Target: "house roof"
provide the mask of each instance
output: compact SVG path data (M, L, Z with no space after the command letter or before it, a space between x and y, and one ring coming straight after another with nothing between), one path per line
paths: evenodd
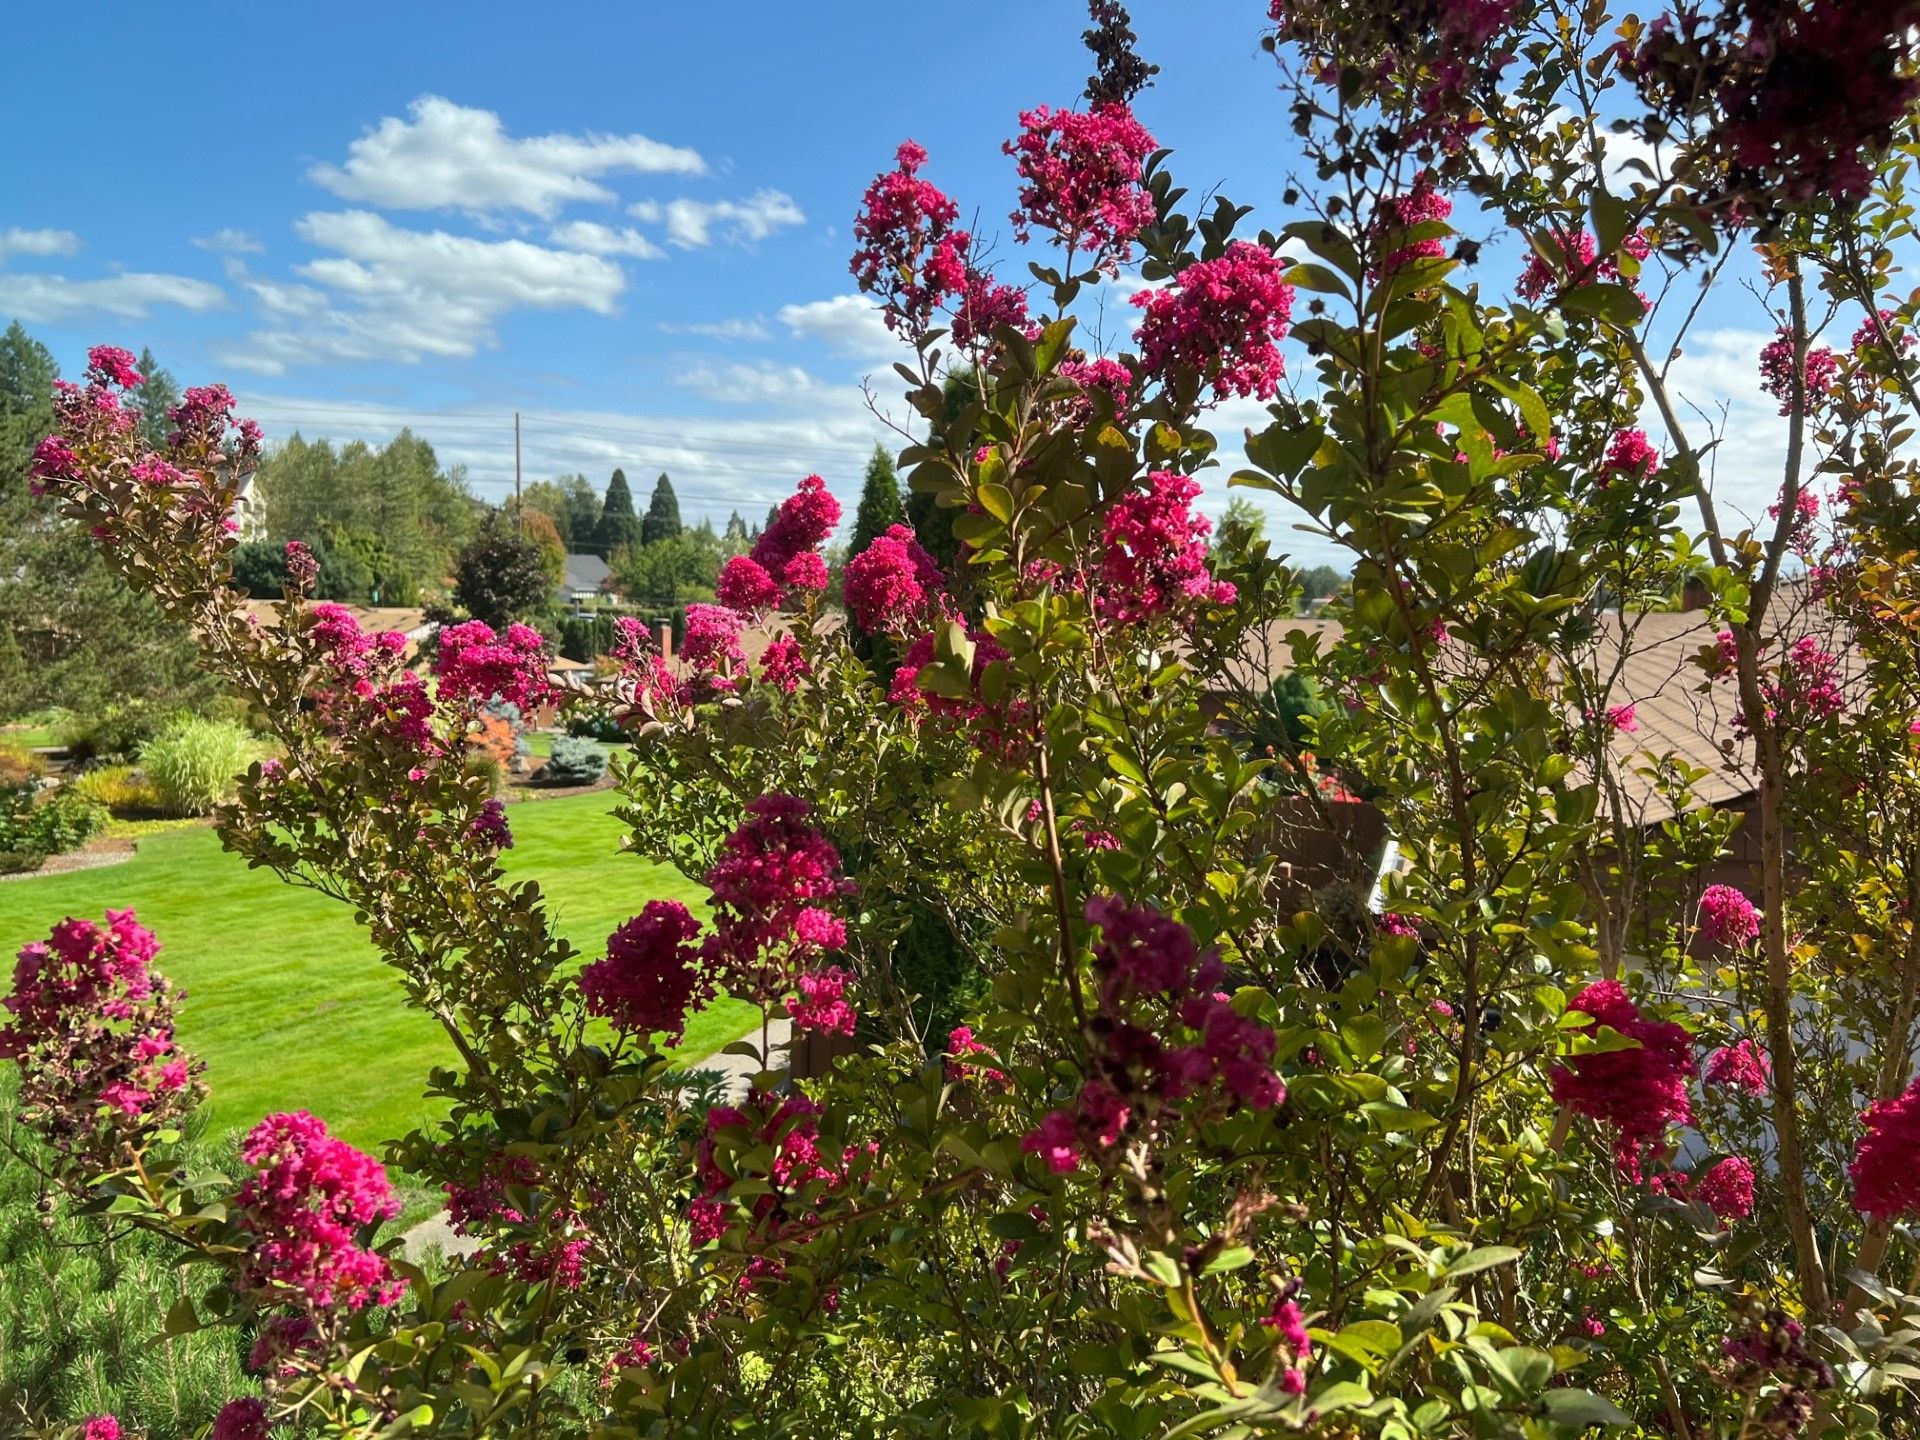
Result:
M610 568L604 558L590 553L568 553L564 560L562 588L569 592L599 592L610 575Z
M1702 650L1715 646L1719 626L1704 609L1686 612L1609 612L1603 617L1593 655L1593 670L1604 690L1603 709L1633 705L1635 730L1614 735L1624 807L1647 825L1672 817L1675 808L1652 777L1639 772L1669 758L1705 773L1691 786L1696 802L1718 806L1740 800L1756 791L1757 778L1732 723L1739 701L1730 683L1712 681L1696 660ZM1294 668L1294 656L1315 647L1324 655L1344 633L1337 622L1312 618L1276 620L1250 638L1226 667L1233 685L1259 691ZM1778 586L1769 612L1774 628L1787 642L1813 634L1842 659L1844 673L1850 681L1859 671L1851 644L1832 634L1832 621L1799 581Z

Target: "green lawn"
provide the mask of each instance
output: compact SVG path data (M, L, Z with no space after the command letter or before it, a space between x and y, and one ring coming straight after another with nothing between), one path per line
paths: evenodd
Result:
M429 1067L449 1061L452 1050L436 1024L404 1005L396 976L377 957L344 904L280 882L221 850L211 829L199 827L149 835L126 865L0 884L0 955L8 956L67 914L97 918L106 907L132 907L163 943L158 965L188 992L180 1024L180 1040L207 1061L215 1128L243 1128L271 1109L310 1108L340 1134L364 1147L403 1134L429 1112L421 1094ZM673 871L618 852L621 825L605 812L613 797L605 792L510 806L516 845L505 857L512 873L540 880L559 930L590 958L617 924L653 898L677 898L697 908L703 892ZM757 1010L724 1000L692 1020L681 1053L691 1060L712 1053L758 1024Z

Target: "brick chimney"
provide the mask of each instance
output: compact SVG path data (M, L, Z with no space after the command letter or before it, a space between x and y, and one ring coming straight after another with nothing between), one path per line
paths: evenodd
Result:
M1689 577L1684 583L1680 606L1681 612L1692 612L1706 609L1710 602L1710 591L1704 579L1697 575Z
M663 660L670 660L673 655L673 624L670 618L663 618L652 621L652 629L658 651Z

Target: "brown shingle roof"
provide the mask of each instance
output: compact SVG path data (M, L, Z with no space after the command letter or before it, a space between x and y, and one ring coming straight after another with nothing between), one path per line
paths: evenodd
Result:
M1606 690L1603 708L1634 705L1636 730L1616 738L1625 806L1649 825L1671 817L1674 809L1650 777L1635 772L1671 757L1705 773L1692 787L1697 802L1722 806L1751 794L1758 784L1732 724L1739 700L1730 682L1711 682L1695 657L1715 643L1718 626L1704 610L1685 612L1609 613L1603 617L1593 665ZM1324 653L1338 643L1343 631L1337 622L1312 618L1274 620L1243 647L1241 656L1227 663L1230 684L1258 691L1293 669L1294 642L1312 641ZM1808 635L1820 636L1827 648L1840 655L1849 678L1858 671L1851 645L1831 634L1831 619L1814 603L1803 581L1779 586L1769 610L1775 631L1789 640Z

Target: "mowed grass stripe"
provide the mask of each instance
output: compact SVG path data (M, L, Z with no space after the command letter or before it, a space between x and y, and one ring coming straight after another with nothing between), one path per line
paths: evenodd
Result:
M244 1128L269 1111L305 1107L324 1119L335 1132L365 1147L403 1134L433 1112L422 1095L430 1068L450 1063L454 1052L436 1023L406 1005L401 986L340 902L285 883L221 850L211 829L195 828L147 837L134 860L121 865L0 885L0 945L6 958L67 915L98 918L105 909L131 907L163 944L158 966L188 992L180 1023L180 1041L207 1061L212 1125L216 1132ZM698 911L705 893L674 871L620 852L621 824L605 811L613 798L605 792L509 806L516 847L505 856L511 875L539 880L556 928L590 960L602 953L607 934L651 899L678 899ZM691 1021L680 1053L691 1060L713 1052L759 1025L756 1009L725 999Z

